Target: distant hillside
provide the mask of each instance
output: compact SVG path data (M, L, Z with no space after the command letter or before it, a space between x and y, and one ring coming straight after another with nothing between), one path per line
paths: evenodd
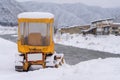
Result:
M17 25L17 14L24 11L23 9L19 4L19 3L13 0L0 0L0 25L12 25L10 26L14 25Z
M108 9L110 8L104 8L93 6L88 6L80 3L72 4L63 4L47 3L31 2L24 2L20 4L27 10L30 11L44 11L53 13L55 16L55 21L56 19L55 26L60 27L65 27L69 26L78 25L90 24L91 21L93 21L101 19L111 18L115 18L117 19L116 21L120 22L120 19L118 17L120 13L120 9L119 8L111 9L113 8Z
M113 18L116 20L114 21L120 22L120 8L104 8L93 6L88 6L80 3L72 4L64 4L48 3L31 2L30 1L28 2L20 2L22 3L17 2L14 0L0 0L0 25L17 25L17 16L20 12L27 11L39 11L50 12L54 14L55 16L55 26L59 28L62 27L66 27L80 25L90 24L90 22L101 19L109 18Z

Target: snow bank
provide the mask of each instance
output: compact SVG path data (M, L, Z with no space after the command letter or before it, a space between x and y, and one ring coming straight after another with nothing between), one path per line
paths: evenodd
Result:
M0 26L0 35L11 34L17 34L17 27L11 27L9 26L10 27L5 26L7 27Z
M17 52L17 48L15 43L11 42L8 41L0 38L0 77L3 76L13 74L15 73L14 68L15 52L16 53Z
M98 59L82 62L78 64L71 66L66 64L59 68L52 68L42 69L34 71L24 72L18 72L14 71L14 56L16 52L17 54L17 45L14 43L0 38L0 70L0 80L119 80L120 78L120 58L114 58L102 59Z
M54 18L54 15L50 13L44 12L22 12L24 13L20 13L18 16L18 18L38 18L36 19L43 18Z
M116 54L120 54L120 36L108 35L97 35L99 36L89 35L83 36L80 34L71 34L73 35L68 34L64 34L62 35L58 34L57 36L56 34L55 41L55 42L61 44L71 46L82 48L84 48L88 49L101 51L108 52Z

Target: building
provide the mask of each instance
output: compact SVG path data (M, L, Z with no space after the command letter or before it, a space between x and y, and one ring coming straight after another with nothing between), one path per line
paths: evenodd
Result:
M113 23L112 25L111 23L110 32L110 33L116 35L120 35L120 23Z
M90 27L89 29L83 30L82 31L83 35L89 34L93 34L96 35L96 27Z
M101 35L108 35L109 34L120 35L120 23L113 23L113 19L105 19L103 20L98 20L90 23L92 24L90 25L79 26L64 28L60 28L62 29L58 31L61 33L65 33L76 34L76 33L81 34L82 33L84 35L88 34Z
M65 28L61 28L61 30L58 30L62 33L65 33L76 34L76 33L81 34L83 30L86 30L90 28L90 25L85 25L83 26L78 26Z
M100 34L103 35L111 33L110 32L110 30L109 30L111 26L112 23L113 25L113 19L104 19L106 20L101 20L95 21L91 23L91 27L96 27L96 34Z

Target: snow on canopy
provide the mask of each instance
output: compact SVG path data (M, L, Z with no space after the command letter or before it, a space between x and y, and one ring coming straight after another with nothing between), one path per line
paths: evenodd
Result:
M22 12L24 13L20 13L18 16L18 18L38 18L36 19L41 18L54 18L54 15L50 13L46 12Z

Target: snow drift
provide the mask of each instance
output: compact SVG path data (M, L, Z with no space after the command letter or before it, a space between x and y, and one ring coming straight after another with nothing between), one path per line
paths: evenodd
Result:
M88 35L84 36L81 34L70 34L72 35L68 34L64 34L60 35L62 34L57 34L55 38L55 42L61 44L71 46L82 48L88 49L101 51L105 52L109 52L115 54L120 54L120 36L110 35L97 35L99 36L92 35Z
M98 59L82 62L78 64L71 66L66 64L59 68L50 68L37 70L33 71L25 72L16 72L14 69L14 62L15 56L14 56L17 52L17 45L14 43L0 38L0 70L0 80L89 80L119 80L120 78L120 58L114 58L102 59Z

